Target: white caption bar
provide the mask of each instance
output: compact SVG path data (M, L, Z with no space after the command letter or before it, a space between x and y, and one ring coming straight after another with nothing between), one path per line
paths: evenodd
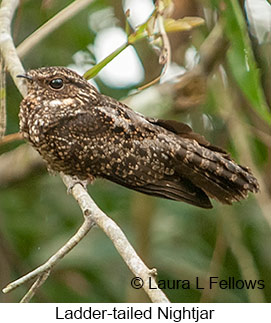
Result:
M31 323L56 322L102 322L140 322L210 322L216 323L231 322L244 322L249 323L261 321L261 319L268 319L270 314L270 304L197 304L193 303L179 304L160 304L132 303L126 304L110 303L76 304L72 303L56 304L0 304L0 312L1 322L10 322L14 321Z

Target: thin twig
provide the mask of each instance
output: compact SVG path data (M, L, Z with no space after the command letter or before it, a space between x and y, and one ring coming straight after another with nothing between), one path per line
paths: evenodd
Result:
M17 133L10 134L3 137L1 138L0 136L0 145L2 145L12 142L19 140L23 140L23 138L21 134L22 133L17 132Z
M36 45L40 42L46 37L68 20L74 16L79 12L89 5L94 0L76 0L59 12L57 14L44 24L27 38L17 47L17 53L19 57L23 57Z
M30 280L42 275L50 270L56 265L56 263L72 250L85 236L87 234L94 224L93 220L92 220L87 211L84 215L85 218L83 223L75 234L67 241L63 247L62 247L42 265L37 268L24 276L12 282L6 286L3 290L4 293L7 293L27 282Z
M158 77L146 84L138 88L140 91L147 88L160 81L167 71L170 65L171 61L171 48L168 36L165 30L164 23L164 13L162 9L162 2L158 0L157 9L157 18L156 18L160 35L160 36L162 40L162 46L161 53L159 57L159 63L163 65L164 65L161 73Z
M0 142L3 137L4 137L6 129L6 76L4 62L1 52L0 50Z
M159 63L165 65L163 73L165 73L169 66L171 61L171 48L167 33L166 33L164 25L164 13L160 7L159 9L161 1L159 1L158 4L158 18L157 16L158 27L162 40L163 45L162 47L162 51L159 58Z
M50 274L50 271L46 271L41 275L39 276L31 287L21 300L20 303L28 303L32 298L35 294L39 287L46 281Z

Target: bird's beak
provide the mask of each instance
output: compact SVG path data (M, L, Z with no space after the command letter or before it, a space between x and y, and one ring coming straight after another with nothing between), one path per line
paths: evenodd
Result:
M24 78L28 80L32 80L34 79L30 76L26 74L21 74L23 75L17 75L16 77L20 78Z

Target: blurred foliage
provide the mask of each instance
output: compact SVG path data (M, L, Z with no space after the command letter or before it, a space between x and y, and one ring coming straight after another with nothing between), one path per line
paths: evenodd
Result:
M189 65L185 59L188 49L198 50L220 17L224 32L228 38L230 47L224 58L213 72L208 74L206 100L197 106L190 109L180 110L165 108L164 118L170 117L189 122L195 130L202 133L214 144L219 145L230 151L235 159L252 167L261 184L261 193L233 206L222 206L215 202L213 210L204 210L182 203L147 197L106 181L98 180L89 188L89 192L100 207L119 224L136 250L150 268L155 267L158 271L158 279L191 280L191 289L164 290L171 302L271 302L271 228L266 219L270 213L271 175L270 135L264 131L270 127L270 109L266 100L268 88L263 86L263 76L270 77L270 71L264 73L251 44L241 1L226 0L184 1L178 0L176 4L174 19L201 14L206 21L206 25L190 33L179 34L172 44L175 63L185 67ZM66 189L58 176L50 176L42 170L19 182L2 187L0 177L0 283L1 287L41 264L73 234L82 222L81 212L72 197L66 194ZM55 267L50 277L33 299L37 302L135 302L149 301L143 291L133 290L130 285L132 275L114 248L110 240L98 229L94 228L82 242ZM89 52L97 33L89 22L89 16L95 12L111 8L114 14L114 24L125 27L125 15L119 13L121 1L97 0L52 33L35 47L22 60L26 69L54 65L74 65L74 55L80 51ZM45 1L25 0L20 4L13 26L15 40L18 44L65 6L62 1L50 1L48 6L44 6ZM240 289L209 289L206 284L211 275L228 280L230 276L236 279L264 280L265 288L252 290ZM19 94L9 77L7 83L7 134L18 131ZM155 78L161 69L158 63L158 56L145 40L136 47L145 68L145 82ZM131 88L109 88L98 75L95 80L102 92L118 98L127 96ZM1 302L16 302L26 292L26 286L6 295L0 295ZM206 289L198 291L194 283L197 276ZM14 144L0 147L0 153L12 151ZM73 1L64 1L66 6ZM261 51L261 55L269 55Z
M260 115L264 119L269 122L271 121L271 117L270 112L267 106L260 80L260 72L257 66L251 46L249 36L247 32L246 25L241 8L237 2L233 0L225 1L228 9L223 11L222 18L224 22L225 32L232 45L228 53L228 61L232 72L238 84L251 103L253 107Z

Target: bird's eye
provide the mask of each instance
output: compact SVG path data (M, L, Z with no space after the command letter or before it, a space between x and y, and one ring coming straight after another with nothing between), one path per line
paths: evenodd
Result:
M63 87L64 83L62 79L60 78L54 78L56 79L52 79L49 84L51 88L56 89L61 89Z

